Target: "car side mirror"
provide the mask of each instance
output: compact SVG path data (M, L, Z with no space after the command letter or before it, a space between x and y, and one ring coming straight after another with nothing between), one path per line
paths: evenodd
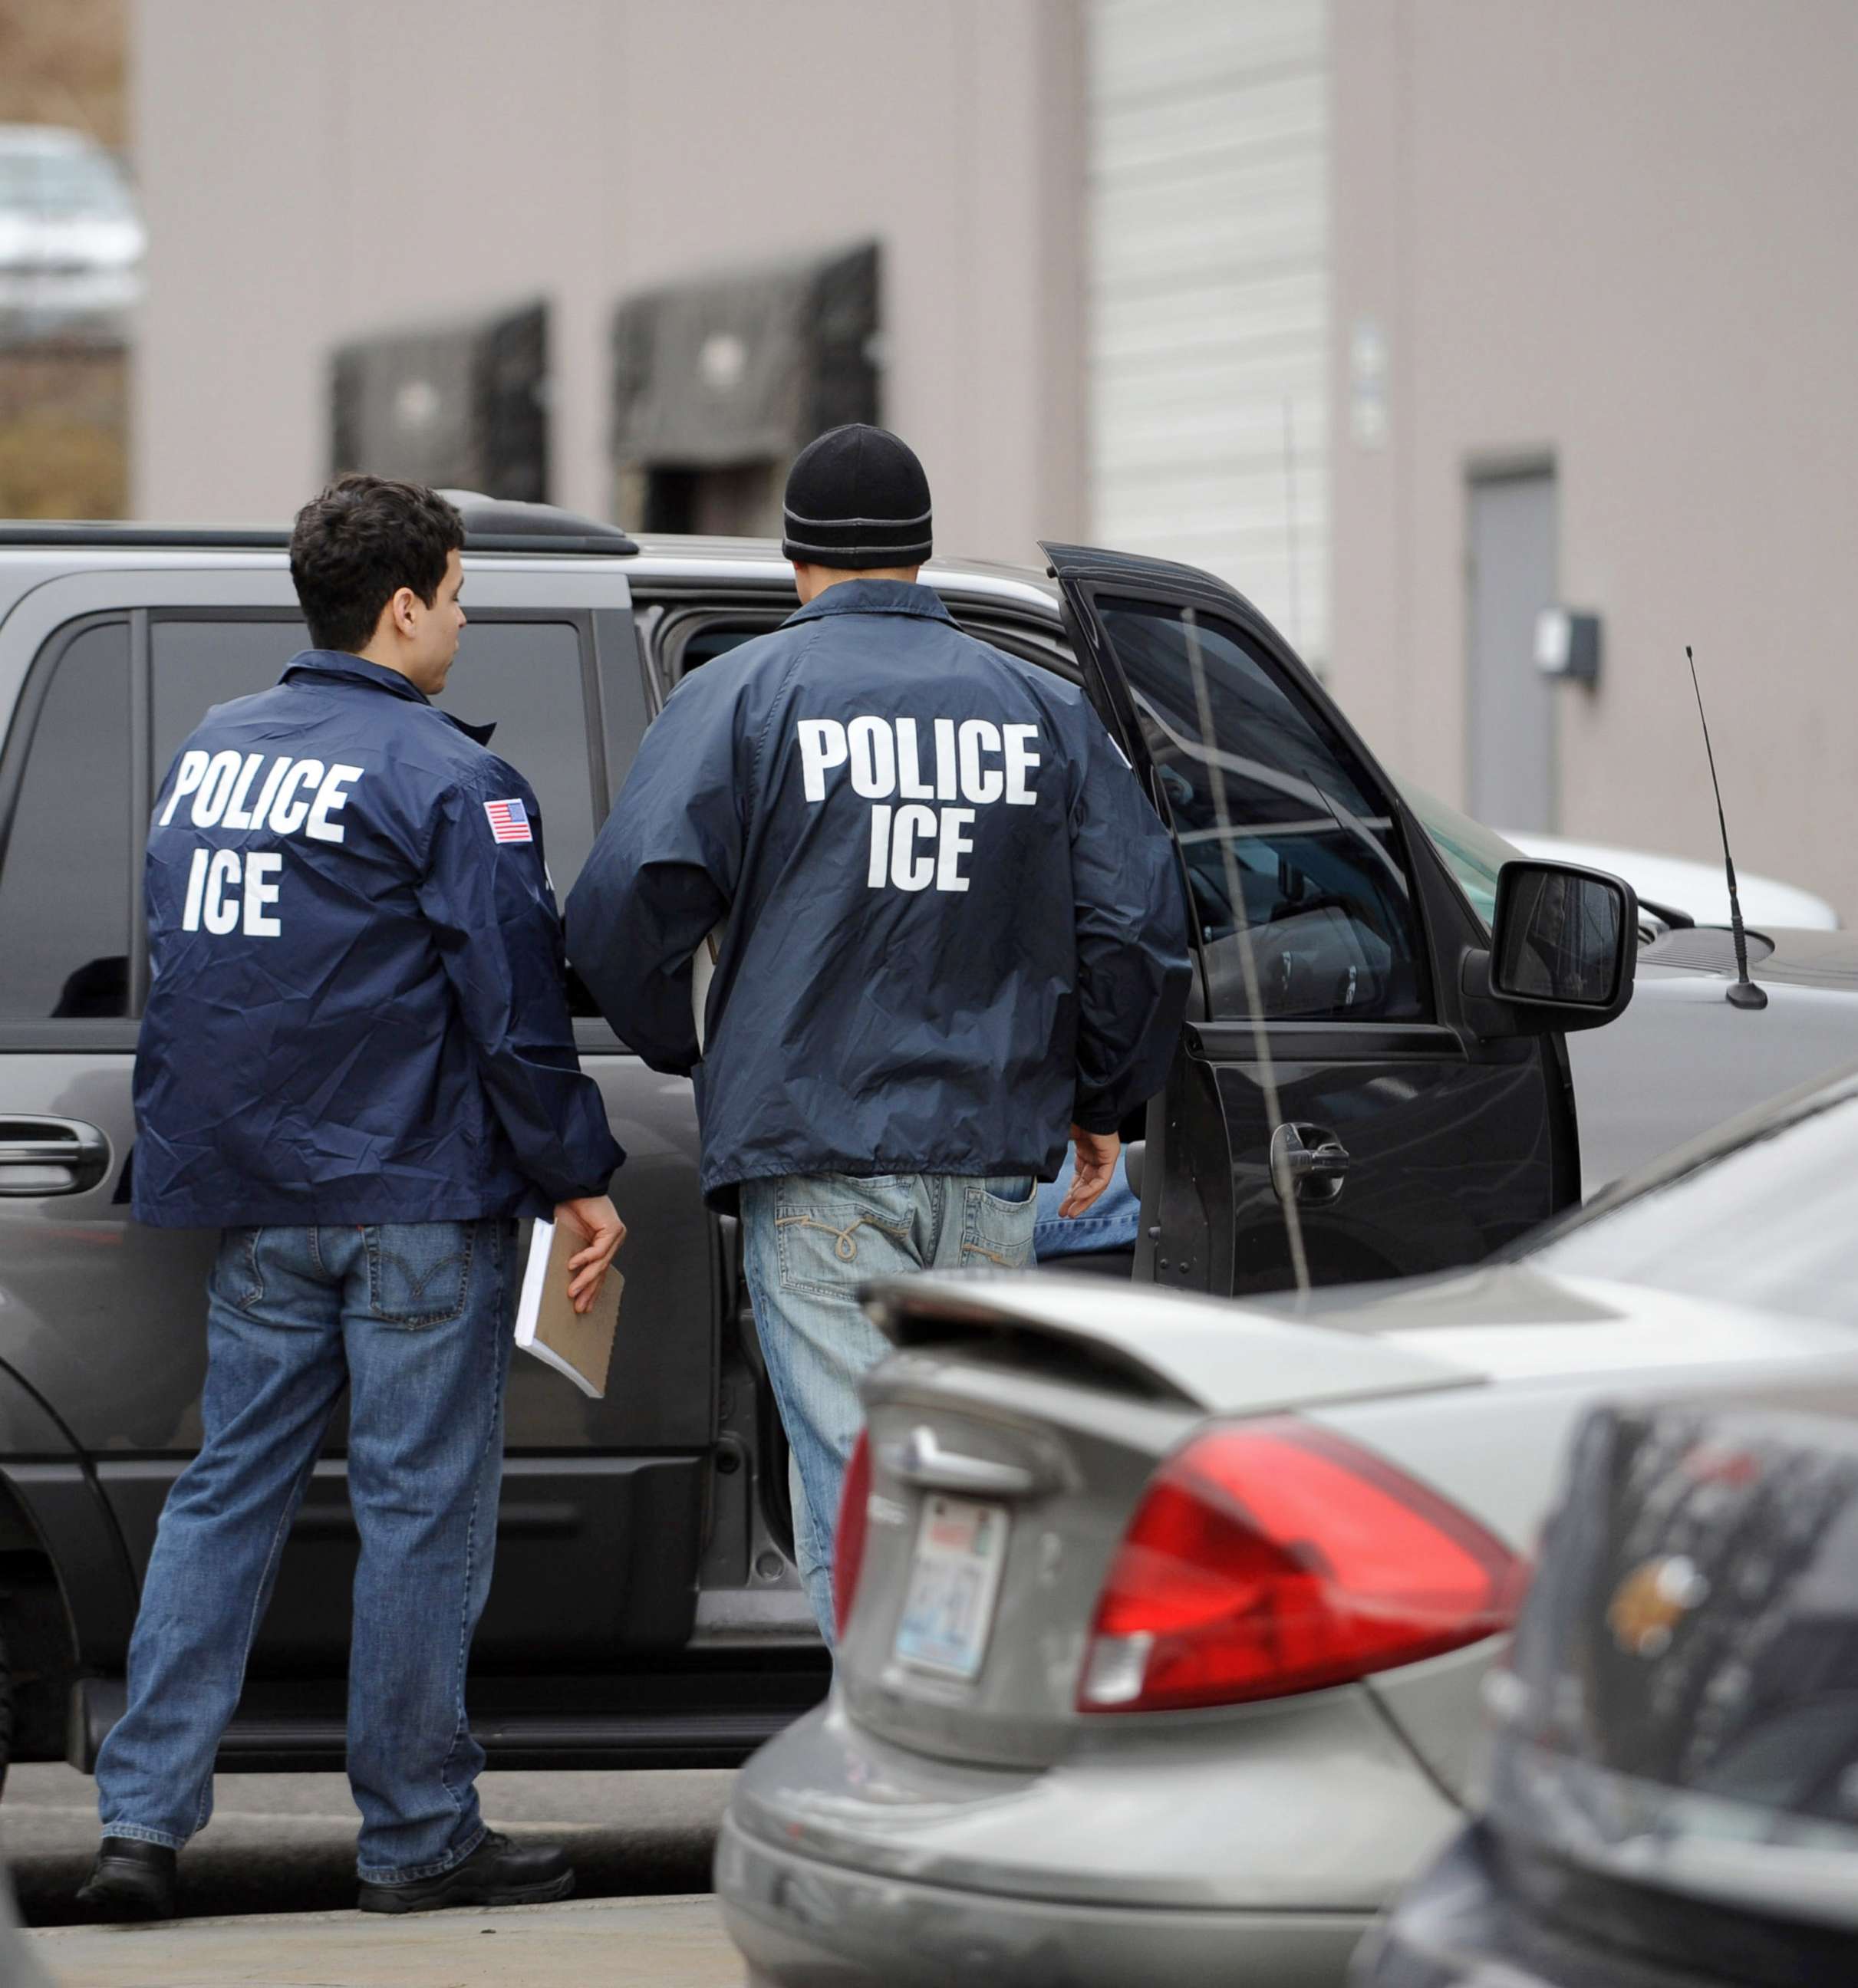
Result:
M1490 951L1467 956L1466 990L1482 1007L1486 1002L1503 1011L1507 1023L1491 1033L1535 1033L1596 1027L1616 1018L1630 1002L1636 958L1637 904L1630 885L1605 873L1558 863L1521 859L1504 864L1498 876Z

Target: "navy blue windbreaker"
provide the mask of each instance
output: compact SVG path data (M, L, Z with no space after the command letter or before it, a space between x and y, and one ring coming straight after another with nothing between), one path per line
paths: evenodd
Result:
M1184 1011L1190 967L1172 840L1078 688L960 632L931 589L898 581L838 583L773 632L706 664L679 687L653 725L566 907L570 956L619 1036L655 1069L696 1073L706 1195L725 1208L740 1180L816 1172L1055 1175L1071 1123L1107 1131L1162 1086ZM699 1064L692 1003L692 953L726 915Z
M484 745L489 734L439 712L404 676L348 654L313 650L295 658L276 688L214 708L184 744L160 789L149 836L145 879L152 979L136 1062L134 1205L137 1219L160 1227L405 1222L545 1212L560 1200L602 1192L624 1156L610 1134L597 1087L580 1071L567 1004L560 921L545 867L538 809L527 783Z

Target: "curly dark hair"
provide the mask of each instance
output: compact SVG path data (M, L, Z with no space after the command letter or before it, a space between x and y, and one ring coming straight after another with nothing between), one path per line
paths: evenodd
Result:
M433 604L445 573L448 553L463 547L465 529L460 513L449 502L425 486L356 472L337 478L298 512L289 547L291 575L313 643L317 647L357 652L372 639L383 610L401 587L411 587L428 607Z

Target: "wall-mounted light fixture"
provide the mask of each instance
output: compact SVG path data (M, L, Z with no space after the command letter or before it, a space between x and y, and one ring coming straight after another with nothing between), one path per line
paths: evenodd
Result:
M1535 631L1534 661L1543 674L1591 683L1597 679L1600 664L1601 618L1596 614L1574 611L1558 606L1544 608L1538 613Z

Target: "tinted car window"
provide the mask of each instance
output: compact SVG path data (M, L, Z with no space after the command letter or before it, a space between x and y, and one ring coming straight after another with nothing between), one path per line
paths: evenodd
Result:
M1427 791L1403 779L1399 783L1404 800L1441 854L1487 928L1493 921L1499 874L1504 863L1522 857L1522 852L1492 830L1439 800Z
M1256 968L1259 1013L1275 1019L1410 1019L1426 1013L1426 975L1399 839L1389 804L1339 739L1292 695L1234 630L1217 620L1138 600L1106 600L1097 604L1134 696L1186 862L1214 1015L1235 1018L1251 1013L1244 949L1249 939Z
M594 830L587 714L578 633L572 624L482 621L468 624L439 708L474 724L496 724L492 748L523 773L536 794L542 810L550 872L560 896L570 888L591 847ZM305 626L295 620L157 621L151 632L155 777L159 782L184 741L213 705L275 685L291 658L310 644Z
M127 952L130 911L130 726L127 626L117 622L82 630L61 647L56 637L38 667L52 673L31 729L29 744L0 864L0 1013L9 1018L120 1016L127 1012Z
M214 706L276 685L292 657L310 645L304 624L295 620L185 621L157 620L151 628L152 776L158 793L164 776L184 741Z
M595 617L597 630L604 619L606 632L597 638L607 728L607 753L612 792L617 793L631 766L651 718L642 667L643 651L639 631L631 617L614 613Z
M566 897L586 859L594 833L587 709L578 631L567 623L479 622L467 627L445 691L435 701L441 708L473 724L495 724L492 749L521 773L535 792L543 813L548 864L559 898Z
M1847 1093L1802 1117L1761 1132L1706 1162L1685 1166L1615 1202L1600 1202L1522 1256L1531 1266L1554 1274L1623 1281L1731 1304L1858 1325L1858 1229L1850 1221L1852 1173L1858 1165L1858 1099Z
M778 621L771 620L764 624L746 625L723 624L706 626L691 635L681 648L679 657L679 676L689 674L701 665L730 651L779 625Z

